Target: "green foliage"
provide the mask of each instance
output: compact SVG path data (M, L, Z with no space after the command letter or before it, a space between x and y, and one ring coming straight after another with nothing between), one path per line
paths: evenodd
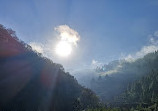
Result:
M128 103L134 102L132 103L136 102L140 102L138 103L142 102L143 104L143 102L148 104L153 103L155 103L157 101L158 91L158 78L157 80L158 76L158 73L157 72L153 72L149 74L139 80L138 80L134 82L130 85L127 88L127 89L126 93L121 96L124 98L125 98L126 102L130 102Z
M155 111L158 110L158 106L157 108L158 102L158 84L157 86L158 82L158 72L156 72L152 71L152 72L146 75L140 79L133 82L128 86L126 92L121 95L116 98L115 99L115 104L116 102L118 106L122 107L129 107L127 108L135 107L136 110L148 111L153 110ZM126 106L125 105L126 103Z

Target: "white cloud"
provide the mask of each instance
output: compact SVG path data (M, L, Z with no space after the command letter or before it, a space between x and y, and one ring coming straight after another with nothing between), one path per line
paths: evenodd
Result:
M153 35L149 35L150 40L149 41L151 44L158 45L158 31L155 31Z
M99 67L103 65L104 64L98 61L93 59L91 63L91 66L94 68Z
M154 51L158 50L158 46L156 45L150 45L148 46L144 46L141 50L136 53L136 57L138 58L142 57L147 54L150 53L154 52Z
M134 54L129 54L128 56L124 57L125 60L129 62L135 61L136 59L141 58L145 55L149 53L151 53L158 50L158 31L155 31L154 34L150 35L149 36L149 43L151 44L142 47L140 50L141 51L139 51Z
M158 37L158 31L155 31L154 34L155 37Z
M92 60L92 65L94 65L98 64L98 61L94 60Z
M30 42L29 44L32 48L34 50L40 53L43 53L44 49L43 50L43 45L39 43L34 42Z
M125 60L129 62L132 62L136 59L130 54L124 58Z
M108 75L111 74L118 72L118 68L115 69L111 70L110 70L106 72L105 73L106 76L108 73Z
M80 40L80 36L78 32L71 28L67 25L62 25L58 26L54 28L56 32L57 31L59 34L59 39L62 40L66 41L76 46L78 41Z

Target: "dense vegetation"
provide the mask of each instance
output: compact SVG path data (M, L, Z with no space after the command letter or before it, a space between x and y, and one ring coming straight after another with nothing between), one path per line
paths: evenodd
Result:
M119 107L117 110L125 111L129 110L134 111L134 110L151 111L157 111L158 109L158 51L153 52L155 53L150 53L141 58L134 61L128 61L122 60L118 61L114 61L108 64L101 67L97 67L96 72L101 75L97 78L93 78L91 81L91 89L96 92L96 93L108 107ZM109 111L114 110L114 111L117 109L111 109L104 108L100 109L90 109L93 111Z
M111 102L110 107L117 107L115 108L102 108L90 109L86 111L157 111L158 109L158 72L152 71L152 72L146 75L145 75L140 79L136 80L128 85L128 86L125 91L125 92L118 96Z
M97 78L95 78L91 80L91 89L96 92L97 95L99 95L103 102L108 103L112 102L113 99L117 96L118 96L124 92L130 83L135 82L133 81L141 79L144 76L148 74L153 71L156 72L158 72L158 52L156 51L153 53L151 53L144 56L144 57L131 62L123 60L118 61L114 61L110 63L107 65L102 66L101 68L97 68L97 72L101 75Z
M125 105L127 106L125 107L135 107L133 106L148 107L154 105L155 110L157 109L158 105L158 72L154 72L154 71L150 73L140 79L136 81L135 81L129 85L124 93L115 99L115 101L118 106Z
M15 32L10 29L7 29L0 25L0 110L9 111L72 111L84 109L89 108L95 108L99 106L99 100L92 91L83 87L79 85L75 78L67 72L65 72L63 67L59 64L54 63L49 59L44 57L39 53L33 51L31 47L22 41L17 38Z

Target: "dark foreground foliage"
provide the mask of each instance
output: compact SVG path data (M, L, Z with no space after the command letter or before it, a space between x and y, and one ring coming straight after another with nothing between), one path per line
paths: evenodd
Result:
M7 29L0 25L0 110L9 111L71 111L80 110L88 108L94 108L98 107L99 103L98 99L92 91L83 87L79 85L75 78L68 73L65 72L63 67L59 64L54 63L49 59L44 57L39 53L33 51L31 47L22 41L17 38L15 32L10 29Z

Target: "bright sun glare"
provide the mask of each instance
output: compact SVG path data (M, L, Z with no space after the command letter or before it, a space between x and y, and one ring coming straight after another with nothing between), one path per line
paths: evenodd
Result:
M70 55L72 50L72 48L70 44L66 41L60 41L57 45L55 50L56 52L56 54L60 55L58 56L66 57Z

